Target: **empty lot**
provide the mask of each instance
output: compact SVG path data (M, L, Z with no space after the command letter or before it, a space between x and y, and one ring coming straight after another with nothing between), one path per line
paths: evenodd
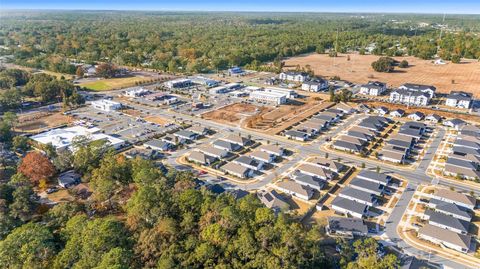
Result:
M365 83L371 80L376 80L387 82L389 87L397 87L404 83L430 84L436 86L439 92L449 93L452 90L463 90L474 93L476 97L480 97L480 63L476 60L464 60L459 64L454 64L450 63L443 65L436 65L430 60L423 60L413 57L393 57L400 61L404 59L408 61L411 66L404 69L396 67L394 73L379 73L374 71L371 67L371 63L379 58L379 56L371 55L367 55L349 54L350 62L347 54L341 54L335 59L324 54L310 54L307 55L289 58L285 62L286 69L293 68L297 65L304 66L308 64L314 70L315 74L328 77L337 75L342 79L357 83Z

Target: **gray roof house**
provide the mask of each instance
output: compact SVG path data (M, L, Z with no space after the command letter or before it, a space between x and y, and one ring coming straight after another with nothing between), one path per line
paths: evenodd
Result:
M241 147L240 145L232 143L227 141L221 140L217 140L212 143L213 148L214 147L220 149L225 150L229 152L236 151L240 149Z
M440 245L465 253L469 252L471 244L472 238L470 235L465 235L456 233L433 225L428 224L418 229L418 234L419 238L429 241L438 245Z
M480 129L478 126L472 125L466 125L460 130L460 134L462 135L475 137L480 138Z
M339 150L357 152L361 152L363 148L362 146L349 142L341 140L337 140L333 142L332 147Z
M374 206L374 205L376 201L376 197L371 193L360 191L357 189L347 186L348 187L344 187L338 195L340 197L354 201L363 204L370 206Z
M204 153L196 151L192 151L188 157L187 157L189 161L195 162L200 164L203 165L210 165L216 161L218 159L212 156L206 155Z
M374 137L366 132L361 132L353 130L349 130L347 133L347 135L353 137L366 141L371 141L373 138Z
M284 155L285 151L283 147L276 145L270 144L266 144L268 145L261 145L258 149L265 152L275 155L280 157Z
M283 192L307 201L313 196L314 192L313 188L309 187L310 186L300 184L294 181L283 181L277 184L277 188Z
M361 218L367 213L368 207L367 205L355 202L351 200L340 197L337 197L332 201L331 206L334 211L358 218Z
M268 208L272 209L276 212L284 211L288 210L290 206L289 205L284 199L281 195L280 195L274 190L269 191L265 190L261 190L257 192L257 196L264 205Z
M455 218L470 222L472 218L472 214L466 209L455 204L451 203L444 202L436 199L431 199L429 202L428 206L432 208L436 211L444 214L449 215Z
M303 164L299 166L298 166L296 170L299 171L304 174L312 176L317 177L323 180L328 180L332 178L333 177L333 173L329 170L324 169L316 165L310 164L306 163L308 164Z
M378 173L373 171L367 170L363 170L357 175L357 179L358 178L373 182L380 184L387 185L390 181L392 176L381 173Z
M240 178L248 178L252 176L252 170L248 168L237 163L231 162L222 166L221 168L225 173L233 175Z
M384 185L374 182L363 179L357 178L351 179L350 186L353 188L366 192L374 194L378 196L382 196L384 189Z
M463 128L467 123L464 121L460 119L450 119L443 122L444 127L445 126L453 128L457 130L459 130Z
M195 133L187 130L179 130L181 131L177 131L174 135L180 138L182 138L188 140L196 140L198 136L199 135Z
M470 225L470 222L459 219L442 213L427 209L425 212L425 216L429 223L429 224L458 233L463 234L468 234Z
M451 155L447 160L445 164L444 173L448 175L455 176L459 176L463 178L471 179L475 179L480 178L480 171L477 170L479 166L471 161L467 161L462 159L454 158Z
M253 152L249 155L249 156L254 159L261 162L268 163L273 163L276 157L276 155L264 151L258 150Z
M433 198L444 202L456 204L456 205L472 210L475 208L476 204L476 199L473 197L465 194L450 190L446 189L438 189L433 193Z
M428 121L435 123L437 123L441 121L442 117L436 114L430 114L426 116L425 120Z
M223 140L231 143L240 145L241 146L246 146L251 143L251 142L252 141L247 138L237 135L232 134L222 139Z
M296 171L298 172L294 172L291 176L292 179L299 184L303 185L308 186L319 191L325 186L326 183L327 182L317 177L301 173L302 172Z
M199 151L207 155L212 156L218 158L223 158L225 157L230 153L224 149L216 148L210 145L206 145L206 146L197 148Z
M311 163L321 167L325 169L327 169L337 173L341 172L346 169L346 166L341 163L334 161L333 160L321 157L316 157L308 161Z
M143 144L146 148L149 148L155 150L161 151L165 151L173 149L175 146L174 144L157 139L153 139L149 141L148 141Z
M64 188L69 188L74 186L80 184L81 180L81 175L72 170L61 173L58 177L58 185Z
M352 238L355 236L366 236L368 233L368 227L364 224L363 219L359 218L352 218L332 217L328 217L328 223L326 227L327 234L331 236L338 236Z
M294 130L287 130L284 134L286 137L292 139L300 141L305 141L307 140L309 136L307 133Z
M257 171L262 169L264 164L262 161L259 161L249 156L248 156L243 155L233 160L233 162L248 168L253 170L257 170Z

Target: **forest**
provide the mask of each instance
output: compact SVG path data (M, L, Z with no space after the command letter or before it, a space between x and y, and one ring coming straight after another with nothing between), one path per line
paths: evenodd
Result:
M146 67L161 71L180 72L210 72L224 69L230 66L245 66L251 69L261 69L264 63L305 53L316 53L357 51L363 54L370 44L375 44L374 54L390 56L411 55L430 60L437 53L446 60L460 57L480 59L480 42L477 34L480 30L480 17L473 15L448 15L444 21L441 15L364 14L304 13L236 13L182 12L111 12L33 11L2 14L0 29L0 54L14 56L14 62L21 65L64 73L74 74L76 69L72 62L111 62L119 66ZM440 30L441 25L449 25L445 30ZM430 26L418 26L423 22Z

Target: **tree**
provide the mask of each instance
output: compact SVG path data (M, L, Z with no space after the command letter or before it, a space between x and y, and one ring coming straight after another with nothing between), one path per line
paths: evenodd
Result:
M24 222L30 220L33 216L34 212L36 208L36 204L32 201L32 197L34 197L34 193L32 187L27 185L23 185L25 186L20 186L16 188L13 192L13 202L9 205L10 215Z
M21 152L25 152L29 150L30 148L29 140L27 137L23 136L15 136L13 139L12 144L15 149L21 151Z
M18 168L18 171L28 177L34 184L38 184L41 179L47 180L55 174L55 168L48 158L44 155L39 152L28 152L22 160Z
M394 69L395 60L389 57L381 57L376 61L372 62L371 67L377 72L392 72Z
M402 68L406 68L410 65L409 64L407 60L403 60L399 63L399 67Z
M103 201L111 199L112 197L118 189L118 188L126 185L131 182L131 168L130 163L123 155L119 156L115 156L112 151L111 153L106 154L101 161L100 166L92 172L91 186L93 191L94 197L99 201Z
M388 254L381 258L377 253L379 249L379 246L376 240L372 238L363 239L356 240L353 244L355 252L358 254L358 258L354 261L349 262L346 269L363 269L361 268L370 269L378 268L383 269L393 269L398 268L399 262L396 256L392 254Z
M74 158L72 152L68 149L63 149L58 151L56 156L54 157L53 162L54 165L58 171L62 172L72 168L73 158Z
M111 78L117 76L119 71L112 63L101 63L103 64L99 64L96 68L96 75L100 77L107 78Z
M452 54L451 61L452 63L456 63L457 64L461 62L461 58L460 55L456 54L454 54L453 56Z

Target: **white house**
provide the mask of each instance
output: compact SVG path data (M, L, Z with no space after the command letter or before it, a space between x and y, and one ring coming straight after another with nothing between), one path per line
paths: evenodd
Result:
M298 184L297 182L291 181L283 181L279 183L278 182L277 187L278 189L283 192L307 201L313 196L314 192L314 191L311 187L304 185Z
M366 84L361 85L360 89L359 94L368 95L378 96L383 94L386 91L387 87L386 83L381 82L377 81L370 81Z
M427 94L429 99L433 98L435 95L436 87L430 85L414 84L410 83L407 83L400 86L399 89L403 89L409 91L426 93Z
M438 245L444 246L448 248L453 249L460 252L465 253L469 252L470 247L472 239L470 235L465 235L456 233L433 225L428 224L418 229L418 237L422 239L426 240Z
M279 78L281 80L285 81L302 82L306 81L309 77L309 75L305 72L288 71L280 73Z
M418 112L418 111L408 115L408 118L412 120L419 121L423 119L425 115L421 112Z
M305 81L302 84L302 85L301 89L305 91L316 92L323 91L321 90L326 90L328 87L328 81L327 81L323 79L315 79L317 80Z
M422 106L426 106L429 102L431 98L430 98L428 93L421 92L417 91L413 91L400 88L396 90L391 92L389 97L389 101L393 103L400 103L409 105Z
M471 93L469 93L461 91L452 91L446 98L445 106L446 105L447 106L459 108L470 108L473 103L473 98Z
M122 106L121 103L106 99L104 99L100 100L92 101L91 104L93 108L109 112L112 111L116 110L121 109Z

